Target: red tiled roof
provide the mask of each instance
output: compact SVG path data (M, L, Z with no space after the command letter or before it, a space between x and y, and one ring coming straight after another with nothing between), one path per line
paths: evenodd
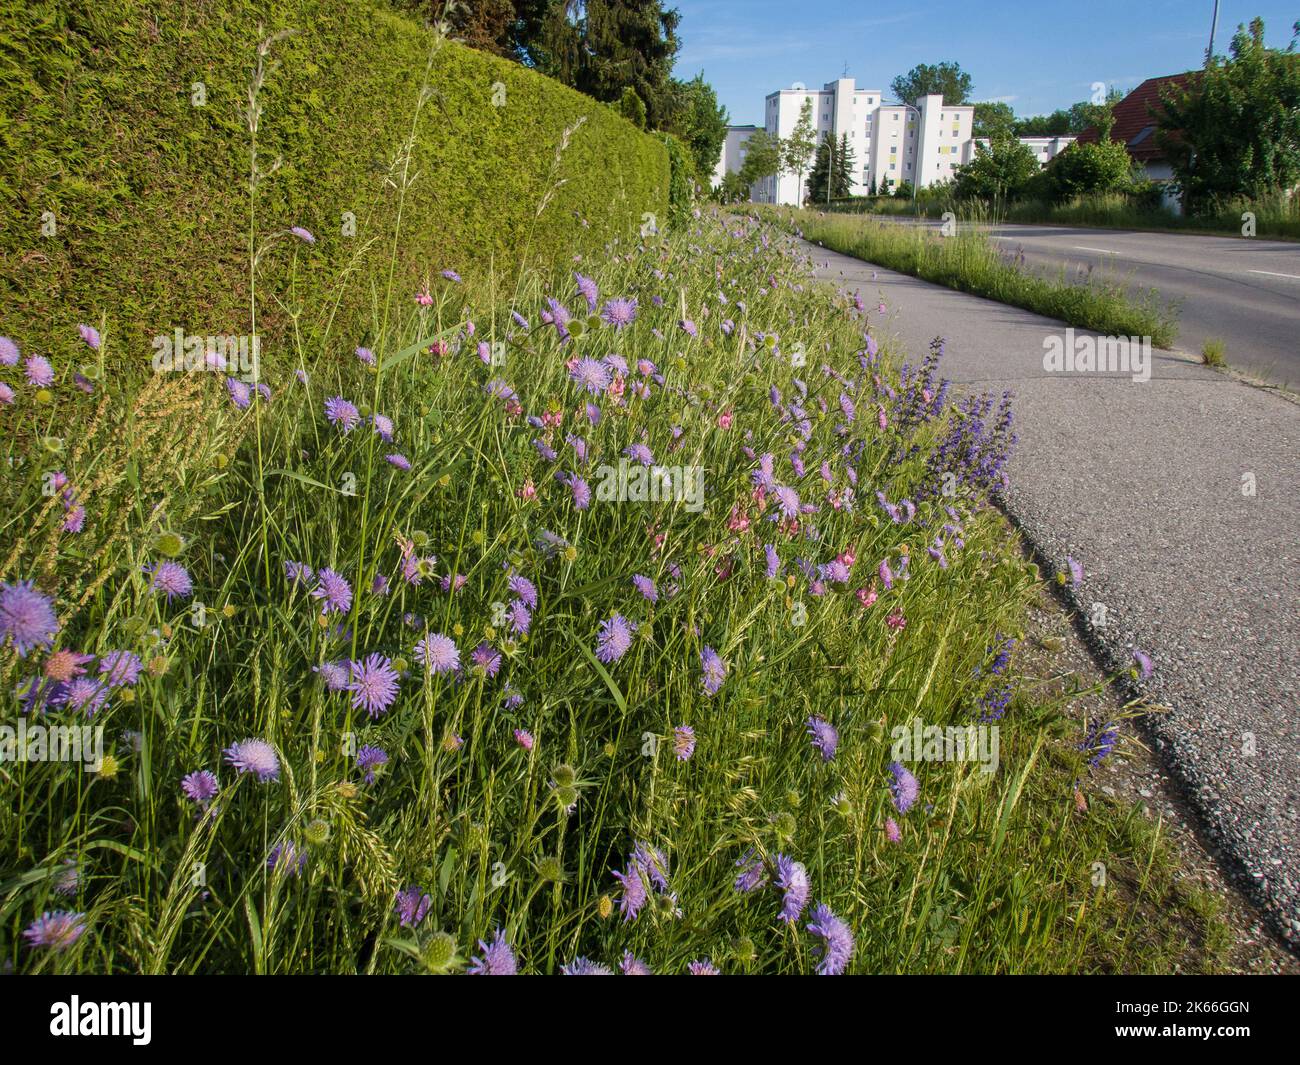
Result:
M1134 161L1143 163L1164 158L1164 153L1157 142L1155 134L1156 121L1151 112L1153 108L1158 112L1161 106L1161 91L1167 86L1184 85L1199 72L1193 71L1180 74L1147 79L1115 105L1113 112L1115 121L1111 131L1111 140L1124 143L1130 156ZM1077 136L1080 143L1096 142L1098 137L1097 127L1090 127Z

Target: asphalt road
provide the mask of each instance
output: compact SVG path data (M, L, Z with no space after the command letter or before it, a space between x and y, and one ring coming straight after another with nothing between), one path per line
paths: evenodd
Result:
M1026 265L1053 274L1064 268L1071 277L1082 269L1120 280L1135 291L1155 289L1161 300L1178 304L1178 349L1198 356L1206 338L1223 339L1230 365L1274 383L1300 389L1300 242L1061 226L1008 224L988 227L991 237L1009 254L1023 252ZM918 223L938 228L939 221Z
M821 277L862 294L871 309L871 331L917 364L935 335L947 338L941 371L960 391L1014 391L1015 426L1021 441L1010 463L1005 507L1041 556L1062 572L1067 554L1083 563L1083 581L1068 593L1098 654L1117 671L1131 668L1134 648L1152 655L1156 671L1140 690L1170 710L1147 718L1161 754L1233 870L1283 934L1300 946L1300 461L1300 405L1270 390L1252 387L1181 356L1156 350L1145 382L1130 373L1050 372L1044 368L1045 339L1065 333L1061 322L920 281L806 244ZM1089 244L1122 247L1147 237L1093 233ZM1215 268L1240 269L1225 251Z

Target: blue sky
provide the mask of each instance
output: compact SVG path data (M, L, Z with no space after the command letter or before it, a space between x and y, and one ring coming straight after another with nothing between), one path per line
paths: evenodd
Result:
M973 100L1002 100L1022 116L1049 112L1089 97L1093 82L1103 81L1127 92L1146 78L1188 70L1201 65L1212 18L1214 0L896 0L888 5L860 0L668 0L682 15L676 76L688 78L702 71L730 112L733 124L761 123L765 94L799 81L818 88L847 69L860 87L888 90L890 80L919 63L955 60L973 77ZM1294 0L1221 0L1216 52L1225 53L1237 24L1262 16L1269 45L1285 48L1300 10Z

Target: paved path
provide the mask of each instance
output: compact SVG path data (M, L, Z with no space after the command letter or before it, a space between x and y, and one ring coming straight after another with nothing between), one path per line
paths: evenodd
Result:
M1006 224L989 227L990 234L1003 250L1012 254L1023 252L1026 265L1054 275L1064 266L1070 276L1083 267L1124 282L1132 290L1158 289L1161 300L1179 304L1177 349L1199 354L1207 337L1225 340L1228 363L1272 382L1300 389L1300 243L1176 233L1156 233L1049 225ZM915 223L938 228L939 221Z
M1151 719L1158 744L1229 861L1283 933L1300 945L1300 530L1300 406L1271 392L1247 386L1187 359L1157 351L1145 384L1124 373L1048 373L1043 369L1044 338L1065 333L1061 322L936 286L807 244L822 276L888 307L873 331L897 339L910 361L919 363L934 335L947 338L942 371L964 390L1014 390L1019 448L1011 463L1007 509L1042 555L1061 566L1067 553L1083 563L1085 579L1072 596L1080 613L1092 617L1095 602L1104 605L1106 624L1088 626L1099 651L1110 663L1128 667L1135 646L1154 657L1157 671L1143 689L1172 712Z

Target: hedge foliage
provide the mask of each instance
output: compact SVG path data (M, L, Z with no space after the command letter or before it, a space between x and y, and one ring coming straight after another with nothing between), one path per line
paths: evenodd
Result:
M306 343L321 344L335 291L344 290L327 343L347 352L373 330L375 301L395 257L397 293L413 293L447 267L505 290L523 265L566 258L636 234L646 211L666 217L670 169L665 148L609 107L519 66L448 42L380 3L363 0L37 0L0 9L0 284L5 308L0 330L28 350L56 357L77 347L77 322L106 323L118 356L138 365L150 357L150 338L181 327L193 335L249 333L250 135L245 111L260 42L282 31L294 31L271 46L259 101L258 158L267 171L256 198L256 246L294 225L311 230L318 242L272 241L258 272L258 321L264 359L271 362L293 328ZM411 178L396 231L404 172ZM347 236L345 211L355 215L355 236ZM559 157L561 138L582 118Z

